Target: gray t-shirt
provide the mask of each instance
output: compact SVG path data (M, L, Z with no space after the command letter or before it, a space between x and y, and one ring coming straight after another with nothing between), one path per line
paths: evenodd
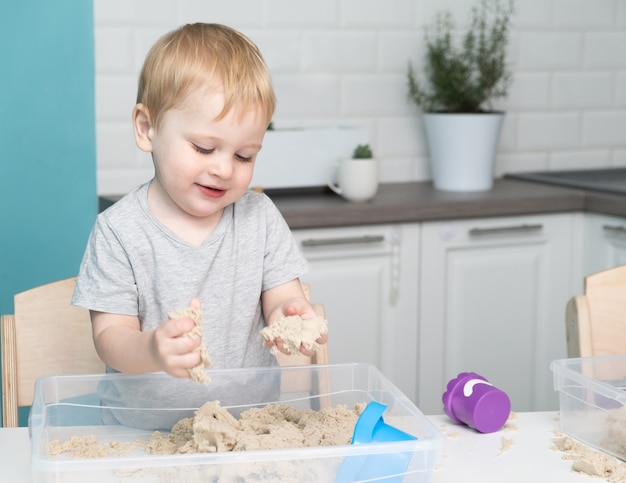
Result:
M260 299L262 292L299 277L308 270L308 263L299 250L290 230L278 210L266 195L248 191L235 203L226 207L220 221L209 237L198 248L182 240L152 216L147 205L147 183L133 191L98 216L90 236L80 269L72 304L92 310L139 317L142 330L154 329L168 318L168 313L187 306L194 296L200 299L204 320L204 338L214 368L258 367L275 365L275 360L263 343L259 333L265 324ZM183 379L168 377L165 384L136 389L133 394L119 394L118 390L101 391L102 402L125 407L144 404L143 397L148 395L153 404L160 393L172 408L179 396L188 408L193 393L198 393L201 405L205 400L205 388Z

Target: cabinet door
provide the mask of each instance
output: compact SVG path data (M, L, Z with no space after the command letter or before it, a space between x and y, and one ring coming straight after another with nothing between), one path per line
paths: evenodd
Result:
M294 234L311 266L311 271L301 279L311 285L312 301L324 305L329 323L329 358L331 363L367 362L374 365L409 397L415 400L417 356L417 293L418 225L391 225L330 229L296 230Z
M587 244L585 251L586 257L585 272L585 276L601 271L621 265L626 264L626 219L618 217L594 214L586 214L585 219L586 226Z
M519 411L556 409L558 399L553 388L550 361L566 356L566 345L564 313L566 302L572 294L572 252L573 214L550 215L469 220L453 222L433 222L423 224L421 248L420 353L418 375L418 404L425 413L438 413L442 411L441 398L447 382L461 372L477 372L508 393L513 409Z

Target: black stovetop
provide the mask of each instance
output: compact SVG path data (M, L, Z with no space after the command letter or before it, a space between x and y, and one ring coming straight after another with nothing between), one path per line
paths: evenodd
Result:
M609 193L626 194L626 168L605 168L603 169L592 169L560 171L552 171L504 174L505 178L531 181L555 185Z

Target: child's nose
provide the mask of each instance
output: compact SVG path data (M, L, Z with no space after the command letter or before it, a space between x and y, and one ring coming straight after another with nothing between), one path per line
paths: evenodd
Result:
M220 153L214 156L213 156L209 165L209 172L211 175L219 177L223 179L227 179L231 177L233 170L233 162L232 157L225 153Z

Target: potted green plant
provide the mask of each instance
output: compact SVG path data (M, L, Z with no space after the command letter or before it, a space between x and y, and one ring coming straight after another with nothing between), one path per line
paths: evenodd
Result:
M511 83L512 75L506 59L511 19L514 12L514 0L481 0L472 8L469 29L459 38L454 37L456 27L450 12L445 10L437 13L434 24L427 28L424 37L426 49L423 77L418 76L413 65L409 62L407 74L409 98L424 112L425 127L430 149L434 186L439 189L461 191L487 190L492 187L496 153L505 112L493 110L492 100L506 97ZM478 163L482 163L482 167L472 165L472 158Z
M352 153L352 157L341 158L338 164L335 168L327 185L335 192L347 200L355 202L362 202L370 200L376 195L378 188L378 165L377 161L373 156L372 150L369 144L358 144L354 149Z
M360 145L356 145L358 146L354 149L352 158L355 159L369 159L373 158L373 154L369 144L364 144Z

